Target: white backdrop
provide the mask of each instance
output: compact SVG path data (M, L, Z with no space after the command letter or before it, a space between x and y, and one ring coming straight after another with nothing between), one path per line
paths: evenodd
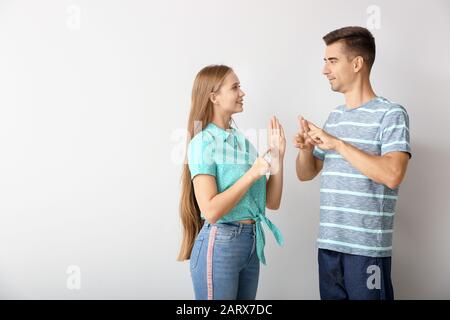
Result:
M147 1L75 0L15 1L0 0L0 299L192 299L193 295L188 263L175 262L182 233L178 213L181 165L175 161L180 149L180 135L186 127L192 84L196 73L207 64L224 63L233 67L247 95L243 113L234 117L240 129L264 129L271 115L276 114L284 125L288 138L283 201L279 212L266 212L284 234L286 242L280 249L268 232L266 252L268 263L261 271L258 299L319 299L316 244L319 212L319 179L302 184L296 179L294 163L296 152L290 141L297 129L296 115L301 114L321 125L331 109L344 102L342 95L332 92L321 73L324 49L322 36L333 29L350 25L368 26L376 38L377 54L372 76L375 93L404 105L410 114L413 155L406 178L401 187L395 223L393 265L393 279L397 298L450 299L449 208L448 191L450 151L449 146L450 127L445 123L449 116L450 1L331 1L192 0Z

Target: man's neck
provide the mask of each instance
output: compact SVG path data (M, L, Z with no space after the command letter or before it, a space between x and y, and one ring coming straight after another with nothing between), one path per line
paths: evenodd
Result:
M354 85L352 89L345 93L345 104L348 109L353 109L359 107L364 104L376 97L376 95L371 86L370 81L362 81Z

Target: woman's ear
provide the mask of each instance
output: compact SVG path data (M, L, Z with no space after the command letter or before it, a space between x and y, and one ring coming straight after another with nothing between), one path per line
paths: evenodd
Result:
M212 91L209 95L209 97L210 101L214 104L216 104L217 100L217 97L215 93L213 92Z

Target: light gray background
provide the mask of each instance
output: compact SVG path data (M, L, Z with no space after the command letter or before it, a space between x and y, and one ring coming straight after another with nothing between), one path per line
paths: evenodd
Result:
M0 298L9 299L192 299L193 295L188 264L176 262L181 235L178 206L181 166L172 159L180 149L180 130L185 130L190 104L190 93L195 75L206 64L225 63L234 68L246 93L244 112L234 118L241 129L265 129L270 115L277 114L288 136L283 202L279 212L266 212L284 234L286 244L280 249L268 232L266 252L269 266L262 267L258 299L319 299L315 240L318 227L319 181L300 183L295 176L294 160L297 153L290 141L297 129L296 115L301 114L321 125L331 109L344 101L342 95L332 92L321 73L324 48L321 36L336 28L349 25L366 26L371 15L366 11L371 4L380 7L380 29L374 29L378 51L372 78L376 93L404 105L410 114L413 155L406 178L401 187L395 223L393 277L397 298L450 299L449 169L449 112L450 1L268 1L254 0L86 1L31 1L0 1ZM81 290L69 290L67 269L71 264L81 268Z

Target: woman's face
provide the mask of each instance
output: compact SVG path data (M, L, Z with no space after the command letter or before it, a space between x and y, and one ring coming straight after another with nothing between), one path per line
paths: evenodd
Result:
M240 88L240 83L238 78L232 70L226 77L219 91L214 94L213 101L214 105L219 108L220 112L228 114L232 114L244 111L243 110L243 98L245 94Z

